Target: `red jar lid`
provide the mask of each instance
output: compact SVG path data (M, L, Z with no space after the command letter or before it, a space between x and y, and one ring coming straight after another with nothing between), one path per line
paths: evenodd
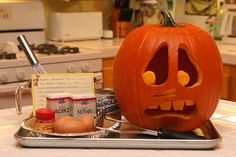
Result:
M40 119L54 119L55 117L55 111L51 109L46 108L42 108L37 110L36 111L36 117Z

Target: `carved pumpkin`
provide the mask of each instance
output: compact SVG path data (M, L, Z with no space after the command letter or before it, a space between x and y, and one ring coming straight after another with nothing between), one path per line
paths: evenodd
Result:
M214 41L208 33L197 27L190 24L182 23L177 25L173 20L167 11L161 11L165 22L161 25L146 25L135 29L126 37L121 46L115 59L114 70L114 78L113 83L115 92L123 115L132 123L141 127L154 130L158 130L162 128L180 132L192 130L200 126L211 117L217 106L220 94L222 83L222 64L220 54Z

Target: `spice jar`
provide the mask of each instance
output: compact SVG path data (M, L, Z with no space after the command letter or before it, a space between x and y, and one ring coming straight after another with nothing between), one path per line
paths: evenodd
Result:
M46 108L42 108L37 110L36 111L36 119L35 130L38 131L51 133L54 131L53 127L54 129L55 115L55 111L51 109Z
M155 0L142 0L141 3L140 9L142 13L143 18L143 22L144 26L146 24L155 24L160 23L160 22L157 15L158 15L158 2Z

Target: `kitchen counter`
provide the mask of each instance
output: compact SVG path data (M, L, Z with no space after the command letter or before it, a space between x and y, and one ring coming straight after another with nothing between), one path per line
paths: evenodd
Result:
M0 110L0 152L1 156L6 156L10 155L12 157L16 156L19 157L35 156L40 157L40 156L47 157L61 157L84 156L93 157L91 156L112 157L128 156L141 157L145 156L152 157L157 157L158 155L162 156L175 157L191 156L192 157L204 156L211 157L232 157L236 155L235 144L236 146L236 103L232 102L226 101L221 100L214 115L213 115L211 119L216 128L223 138L222 142L218 145L216 149L212 150L166 150L144 149L97 149L67 148L62 148L58 149L54 148L27 148L20 146L14 138L14 134L19 127L22 120L28 117L29 114L31 113L32 107L30 106L23 107L23 115L17 115L14 108Z
M93 57L98 58L107 58L114 57L116 54L120 46L124 39L125 38L114 38L112 39L91 40L77 41L67 42L62 43L58 42L51 42L49 43L53 43L57 45L60 44L62 44L73 47L78 47L83 50L84 50L85 53L83 54L93 54Z
M88 41L70 42L65 44L69 44L71 46L78 46L87 50L90 50L90 54L92 55L91 51L92 52L93 52L94 57L110 58L115 56L124 38L115 38L113 39L92 40ZM236 43L235 45L229 44L225 44L220 41L216 41L216 43L220 52L222 58L222 62L225 64L236 65Z
M81 52L82 53L76 54L72 54L65 56L67 57L62 58L61 55L54 55L53 61L56 62L64 61L79 60L93 59L104 58L108 58L115 57L120 46L124 38L114 38L112 39L90 40L81 41L67 42L56 42L48 41L48 43L52 43L57 45L60 46L72 46L79 47ZM222 62L225 64L236 65L236 45L228 44L224 44L219 41L215 41L219 49L222 58ZM18 55L19 60L2 60L0 63L0 69L3 68L11 66L15 66L17 65L18 67L30 65L28 61L25 57L25 53L21 53L19 54ZM39 62L42 64L49 62L50 62L51 58L46 55L39 55L37 53L39 60Z

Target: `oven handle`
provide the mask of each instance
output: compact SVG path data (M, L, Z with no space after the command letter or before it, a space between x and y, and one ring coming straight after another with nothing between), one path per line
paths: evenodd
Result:
M18 86L15 91L15 99L16 111L18 115L22 114L22 102L21 104L22 96L22 91L27 88L30 88L31 84L31 83L30 79L29 81L23 83Z

